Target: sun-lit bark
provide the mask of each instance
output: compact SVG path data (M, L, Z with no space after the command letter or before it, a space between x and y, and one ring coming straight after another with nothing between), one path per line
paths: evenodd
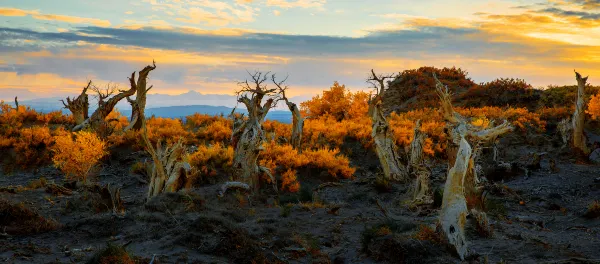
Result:
M71 100L69 97L66 98L67 102L66 104L63 99L61 101L65 108L69 109L72 114L74 120L76 124L80 124L84 122L88 117L89 105L87 91L92 84L91 79L83 89L80 95L76 98Z
M275 76L273 73L272 78L273 83L277 86L280 93L288 108L292 114L292 131L290 143L296 150L301 151L302 137L303 132L304 120L298 107L295 103L291 102L286 96L285 91L289 88L284 84L287 78L280 82L275 81Z
M80 123L73 128L73 132L79 131L88 126L95 130L102 126L106 124L106 117L111 113L118 102L127 97L133 95L136 91L135 87L132 87L128 90L119 90L119 93L111 97L116 89L115 85L108 84L106 89L103 90L97 87L92 85L91 89L97 93L98 101L98 107L91 116Z
M147 150L151 156L153 161L152 171L150 176L149 187L147 197L150 198L164 192L176 192L184 187L186 178L191 171L191 167L189 163L184 161L183 157L185 153L185 148L182 142L181 138L175 143L169 146L165 146L163 147L159 139L155 149L148 138L146 125L145 124L145 119L142 119L142 137L146 145Z
M246 183L256 191L260 185L260 174L268 175L274 185L275 179L266 167L259 166L257 162L259 154L263 149L263 144L265 137L262 125L269 110L274 107L278 96L277 89L268 89L265 83L270 73L255 72L257 73L251 74L252 82L247 81L240 83L241 89L237 91L238 97L238 102L243 104L247 107L248 115L246 119L238 119L238 124L234 124L232 139L234 146L233 170L234 172L233 176L235 180L239 180ZM261 102L267 97L265 103Z
M465 190L475 193L478 181L476 172L474 168L474 162L475 158L472 148L467 139L476 142L481 142L494 141L500 136L513 130L513 127L506 121L501 125L483 130L470 124L465 118L453 110L450 94L447 87L442 84L434 74L436 82L436 92L441 102L441 106L440 110L447 123L447 129L448 137L458 148L456 152L451 152L456 154L449 159L449 169L444 190L440 220L441 226L450 244L454 246L461 260L464 260L468 250L467 243L464 232L464 226L469 212L467 206L465 195Z
M131 88L136 89L136 96L135 100L131 100L128 96L127 101L131 104L132 108L132 113L130 123L124 130L127 131L131 129L136 130L140 130L142 126L142 119L145 119L145 110L147 95L148 91L154 87L152 86L146 88L147 84L147 79L149 74L152 70L156 69L156 65L154 61L152 66L148 65L140 71L138 78L136 83L135 78L135 73L134 71L129 79Z
M393 78L393 76L377 76L372 69L371 72L372 76L367 80L374 85L376 92L375 96L369 100L369 113L372 123L372 137L374 142L376 154L378 155L385 179L387 180L406 181L408 180L408 173L406 167L402 165L398 154L397 147L387 120L383 112L383 106L382 97L385 90L385 80Z
M586 138L584 134L585 114L585 87L588 77L583 77L577 72L575 72L578 86L577 91L577 98L576 102L575 109L572 119L572 143L574 148L579 151L585 154L589 154L590 151L586 143Z
M411 175L416 177L415 181L413 205L425 205L433 203L432 193L430 187L430 177L431 173L429 169L425 166L423 158L423 146L427 135L421 131L421 120L417 120L414 130L413 139L410 146L410 156L408 169Z

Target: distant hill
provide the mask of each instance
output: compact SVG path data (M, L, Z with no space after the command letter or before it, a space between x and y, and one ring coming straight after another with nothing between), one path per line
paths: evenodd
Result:
M146 116L152 116L168 118L183 118L186 116L196 113L212 115L226 115L230 114L233 108L222 106L194 105L187 106L175 106L151 108L146 108ZM292 116L289 111L273 110L268 113L266 118L270 120L275 120L284 123L291 123ZM129 117L131 114L131 110L118 110L124 115ZM247 113L246 109L241 109L237 108L235 112L243 113Z

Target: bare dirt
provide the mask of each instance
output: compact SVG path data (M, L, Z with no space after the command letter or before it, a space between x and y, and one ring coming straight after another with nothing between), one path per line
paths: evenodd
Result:
M59 185L68 183L60 172L50 166L31 172L18 171L11 174L0 174L0 200L25 207L45 218L57 222L56 230L19 233L2 227L22 225L26 219L16 222L6 210L0 213L0 263L86 263L109 243L124 247L140 263L197 263L462 263L447 246L432 241L415 239L415 234L425 225L435 229L439 211L439 194L432 208L410 209L411 184L392 184L390 192L380 192L374 183L378 167L373 155L355 148L352 155L354 166L360 166L354 178L312 192L318 185L331 180L307 171L299 178L304 188L297 194L277 195L270 191L252 196L234 191L221 198L217 197L218 184L202 186L177 193L163 194L146 202L147 185L143 181L143 176L130 174L129 167L144 156L123 151L104 161L101 170L95 179L101 185L108 184L122 186L121 194L126 211L122 217L104 209L96 194L70 185L73 194L58 195L46 192L46 187L10 192L8 186L26 186L41 178ZM493 230L492 237L481 237L470 219L467 225L470 256L466 263L600 263L600 220L583 217L591 201L600 199L600 165L580 164L571 155L544 143L541 147L526 145L509 138L503 140L504 151L501 157L506 161L521 161L531 152L545 152L540 169L517 172L511 175L501 175L487 193L485 205ZM445 178L446 164L440 160L432 163L432 183L439 192ZM555 160L559 171L553 172L550 168L550 160ZM387 218L377 205L377 201L390 212ZM380 226L386 226L387 232L378 232Z

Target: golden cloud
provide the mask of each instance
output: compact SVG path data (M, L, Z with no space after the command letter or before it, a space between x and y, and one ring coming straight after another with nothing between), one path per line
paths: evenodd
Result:
M88 24L92 24L96 26L107 27L111 25L111 24L108 20L104 20L92 18L88 18L72 16L61 15L51 14L42 14L37 11L33 10L26 10L11 8L0 8L0 16L24 16L31 15L35 19L40 20L53 21L57 21L77 24L81 23Z

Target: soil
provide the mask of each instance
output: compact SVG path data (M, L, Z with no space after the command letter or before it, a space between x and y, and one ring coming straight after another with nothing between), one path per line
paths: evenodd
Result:
M341 181L313 192L318 185L332 180L309 171L300 176L302 190L297 194L276 194L269 191L252 195L238 191L228 192L222 199L216 196L220 184L206 185L175 193L162 194L147 201L144 176L131 174L130 168L134 163L148 157L122 150L103 162L102 168L94 180L100 185L120 185L125 214L116 214L102 207L99 196L88 189L68 184L62 173L49 166L33 171L16 171L11 174L0 173L0 200L27 208L36 215L57 223L55 229L39 229L26 233L13 231L2 227L25 225L29 221L15 221L4 211L0 213L0 263L86 263L109 244L123 246L140 263L209 263L462 263L452 249L433 239L417 239L415 234L425 226L435 229L439 214L439 195L435 206L414 209L409 206L412 184L392 183L389 192L380 192L375 183L378 168L375 156L356 145L347 146L353 165L359 168L353 179ZM527 158L530 152L544 153L540 168L494 177L493 187L487 192L485 205L493 232L491 237L482 237L475 227L473 219L467 221L467 237L470 253L465 263L600 263L600 219L583 217L589 204L600 199L600 166L578 162L573 156L548 143L526 145L509 138L503 139L503 160L517 162ZM6 187L19 185L26 186L41 178L50 183L70 187L72 194L49 194L44 187L10 192ZM433 186L438 194L444 182L447 164L442 160L431 161ZM555 160L558 171L550 170L550 160ZM378 203L388 211L388 216L383 215Z

